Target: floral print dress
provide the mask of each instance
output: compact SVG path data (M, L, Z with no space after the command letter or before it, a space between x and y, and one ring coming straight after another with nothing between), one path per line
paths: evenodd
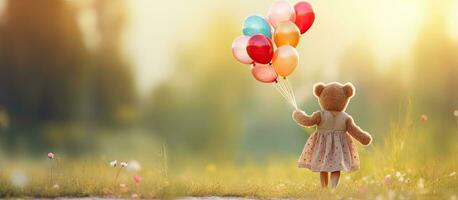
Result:
M315 172L323 172L346 171L346 172L358 170L360 165L359 158L356 148L351 136L346 132L346 123L350 116L344 112L333 112L324 110L320 112L321 118L320 124L317 126L317 130L310 136L305 145L298 161L298 167L303 168L307 168Z

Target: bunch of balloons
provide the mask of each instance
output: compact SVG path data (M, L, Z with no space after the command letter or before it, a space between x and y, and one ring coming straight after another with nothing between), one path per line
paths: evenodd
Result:
M236 38L232 45L232 52L234 56L240 63L247 64L251 64L251 71L254 78L259 81L265 83L274 83L274 85L286 100L296 108L297 106L292 88L287 78L295 69L299 60L296 48L299 42L301 34L307 32L314 22L315 15L311 5L307 2L301 1L292 6L285 0L278 0L273 3L266 18L258 15L253 15L246 18L243 25L243 35Z

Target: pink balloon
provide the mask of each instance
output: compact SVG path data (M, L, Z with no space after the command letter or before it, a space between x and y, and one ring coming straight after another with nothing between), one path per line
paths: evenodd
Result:
M253 64L251 71L254 78L259 81L265 83L269 83L276 82L278 76L273 67L269 64L260 64L257 63Z
M286 21L290 21L295 22L295 12L294 8L290 5L288 1L284 0L276 0L272 5L268 13L268 19L271 25L275 28L280 23Z
M248 36L243 36L240 36L235 39L232 44L232 53L235 59L244 64L251 64L254 62L250 57L247 52L247 48L248 40L251 38Z

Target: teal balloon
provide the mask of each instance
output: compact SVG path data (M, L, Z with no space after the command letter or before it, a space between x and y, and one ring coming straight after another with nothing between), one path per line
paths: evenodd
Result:
M251 36L257 34L262 34L271 39L272 37L271 28L269 24L263 17L255 15L254 15L246 18L243 25L243 34L247 36Z

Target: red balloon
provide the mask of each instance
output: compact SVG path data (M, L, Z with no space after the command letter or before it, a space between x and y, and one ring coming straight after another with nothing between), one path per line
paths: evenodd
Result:
M253 64L251 71L254 78L259 81L265 83L271 83L276 81L278 76L274 68L269 64L263 65L265 64L260 64L254 63L256 64Z
M301 34L302 34L309 30L309 29L312 25L315 19L315 15L312 7L308 2L302 1L295 4L294 8L296 16L295 20L295 24L297 25L300 30Z
M255 62L263 64L268 64L272 60L273 54L273 45L270 39L265 36L266 35L260 34L254 34L256 35L251 36L249 40L248 41L247 50L248 54L254 61Z

